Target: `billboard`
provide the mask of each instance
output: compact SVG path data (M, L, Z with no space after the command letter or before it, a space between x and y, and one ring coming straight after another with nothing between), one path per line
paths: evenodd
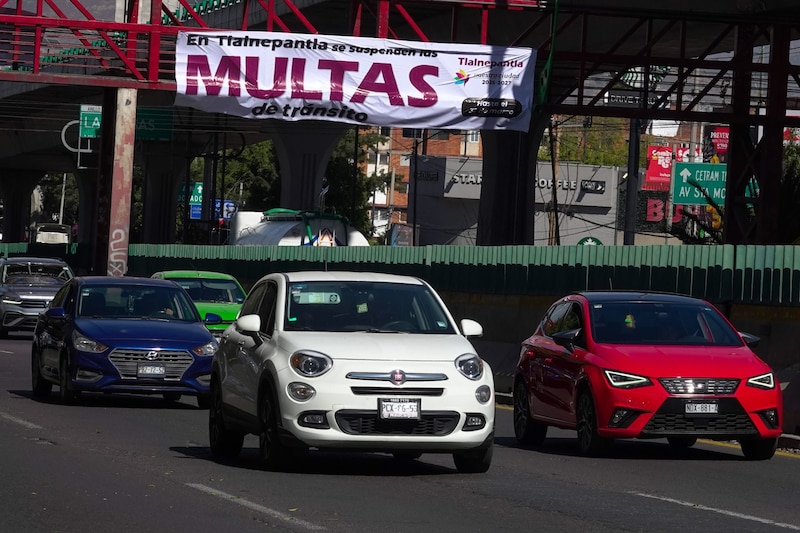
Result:
M272 119L288 121L321 120L361 125L472 130L489 129L528 131L533 101L536 52L528 48L452 43L437 43L343 36L245 31L184 32L178 34L176 48L176 105L253 119Z

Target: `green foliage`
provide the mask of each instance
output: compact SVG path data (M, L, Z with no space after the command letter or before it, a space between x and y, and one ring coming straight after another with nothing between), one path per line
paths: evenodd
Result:
M62 185L64 194L63 223L72 226L78 222L78 187L74 176L70 173L66 173L66 182L63 173L49 174L40 180L39 184L42 194L42 210L37 220L31 222L57 222L61 209Z
M628 159L629 120L623 118L601 117L592 117L591 126L585 126L585 117L560 118L557 124L557 130L559 138L559 161L565 161L578 162L589 165L626 167ZM551 145L547 130L539 152L539 159L551 160ZM646 146L646 141L642 137L642 146ZM646 154L641 157L643 162Z

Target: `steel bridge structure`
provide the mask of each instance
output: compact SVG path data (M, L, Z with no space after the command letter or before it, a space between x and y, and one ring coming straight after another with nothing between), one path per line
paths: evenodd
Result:
M110 257L127 245L127 215L121 199L130 194L130 169L136 94L175 92L175 43L178 32L223 29L362 36L424 41L479 43L500 46L524 46L536 49L538 78L536 106L529 133L484 131L484 176L479 217L478 245L528 244L532 237L532 184L538 147L553 115L613 116L639 120L659 119L690 122L712 122L730 125L727 190L723 233L726 243L776 243L785 128L800 127L800 31L800 15L795 0L742 0L674 1L655 8L633 0L341 0L131 0L113 16L99 16L77 0L0 0L0 86L0 121L26 124L26 106L3 107L1 98L43 103L102 95L103 103L103 132L97 183L97 250L92 260L97 269L119 274ZM624 85L640 93L640 106L612 107L603 100L609 90ZM746 197L746 188L755 178L760 190L758 198ZM122 108L133 101L133 115Z

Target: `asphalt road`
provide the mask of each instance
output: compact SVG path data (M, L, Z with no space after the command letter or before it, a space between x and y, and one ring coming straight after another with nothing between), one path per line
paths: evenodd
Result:
M198 409L192 397L170 405L157 397L85 396L77 406L62 406L54 399L41 403L30 398L30 339L19 337L0 342L0 530L19 532L204 532L208 531L457 532L568 531L597 532L689 530L711 532L800 530L800 456L781 453L767 462L745 462L737 446L703 442L682 454L674 454L664 441L618 441L610 458L592 459L578 456L573 433L553 430L542 451L518 448L513 437L511 410L499 406L494 462L487 475L458 474L449 455L424 455L420 460L402 463L382 454L345 454L314 452L290 472L274 473L261 470L256 459L257 439L248 436L242 458L229 464L216 463L210 456L206 431L207 411Z

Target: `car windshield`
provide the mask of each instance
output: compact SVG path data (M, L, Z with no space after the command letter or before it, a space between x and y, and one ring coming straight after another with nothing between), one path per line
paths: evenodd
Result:
M654 344L687 345L742 346L743 342L737 333L715 308L702 304L630 301L628 302L609 302L595 303L590 306L592 336L597 343L620 344Z
M61 286L67 281L62 278L59 278L47 276L23 275L10 277L7 281L7 284L13 286L36 285L44 285Z
M192 322L201 321L194 305L179 288L129 285L122 286L116 285L93 285L83 287L80 292L77 313L79 317L101 319L141 319L174 320Z
M243 291L237 283L232 280L220 279L176 278L168 278L185 289L194 302L204 302L240 304L244 301L245 295Z
M290 283L285 312L285 330L327 331L403 332L433 334L453 334L454 330L444 309L435 296L426 286L397 283L380 283L344 281L340 282L316 282Z
M31 283L30 278L35 277L34 283L40 283L43 278L59 279L62 283L72 279L72 273L68 266L57 264L46 264L31 262L7 264L3 274L3 283L13 283L15 278L22 277L27 279L21 283Z

